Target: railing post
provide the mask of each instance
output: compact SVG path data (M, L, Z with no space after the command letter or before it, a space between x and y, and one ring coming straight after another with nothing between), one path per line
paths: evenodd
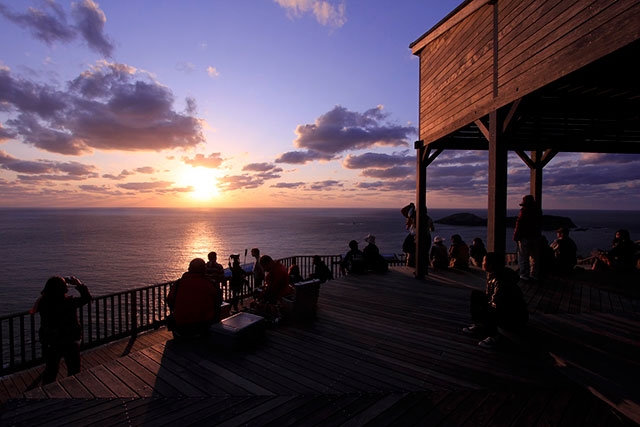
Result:
M137 300L136 291L132 291L131 294L131 332L133 336L137 335L137 326L138 322L137 307Z

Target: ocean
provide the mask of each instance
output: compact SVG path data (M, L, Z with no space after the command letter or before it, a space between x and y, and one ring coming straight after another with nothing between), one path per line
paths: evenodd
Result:
M0 315L28 310L51 275L75 275L88 285L93 295L97 296L176 279L185 271L190 260L196 257L206 258L209 251L217 251L219 262L226 266L230 254L240 254L241 263L252 263L250 248L259 247L262 253L278 258L300 255L334 255L347 252L349 240L354 239L364 246L364 237L370 233L376 236L376 242L383 254L402 253L402 243L406 235L405 220L398 208L389 209L311 208L289 209L272 208L245 209L84 208L80 209L41 209L1 208L0 214ZM617 228L628 228L633 239L640 239L640 215L634 211L575 211L545 210L545 214L567 216L581 229L570 234L579 246L580 255L587 257L594 248L608 248ZM486 227L458 227L437 224L432 236L440 235L448 241L452 234L460 234L467 243L480 236L486 243ZM486 218L486 210L470 209L430 209L429 214L435 221L453 213L468 212ZM507 251L516 251L511 238L512 230L507 229ZM544 232L550 242L555 238L555 232ZM507 214L517 216L517 209Z

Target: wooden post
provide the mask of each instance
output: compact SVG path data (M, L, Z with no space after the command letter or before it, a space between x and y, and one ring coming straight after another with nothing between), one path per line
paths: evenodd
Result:
M425 158L426 148L423 141L416 141L414 145L417 151L417 162L416 166L417 170L416 201L416 236L415 277L419 279L424 277L427 272L428 254L426 249L427 245L423 237L428 226L426 215L426 167Z
M506 231L505 227L507 203L507 154L506 143L502 129L502 125L498 111L493 111L490 115L490 131L488 169L488 209L487 232L487 247L489 251L505 254L506 250Z

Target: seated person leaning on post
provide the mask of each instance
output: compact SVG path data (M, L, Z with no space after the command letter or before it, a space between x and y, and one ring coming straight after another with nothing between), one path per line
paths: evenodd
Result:
M220 320L222 297L221 288L206 276L206 262L201 258L195 258L190 262L188 270L172 285L166 300L174 320L174 324L169 326L173 331L175 336L198 336L206 334L211 325Z

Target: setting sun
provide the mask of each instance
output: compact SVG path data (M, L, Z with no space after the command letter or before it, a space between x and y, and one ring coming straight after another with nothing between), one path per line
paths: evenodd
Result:
M181 178L181 185L192 187L191 197L198 200L208 200L218 195L219 193L217 186L217 179L214 171L210 169L201 167L194 168L189 168L184 171Z

